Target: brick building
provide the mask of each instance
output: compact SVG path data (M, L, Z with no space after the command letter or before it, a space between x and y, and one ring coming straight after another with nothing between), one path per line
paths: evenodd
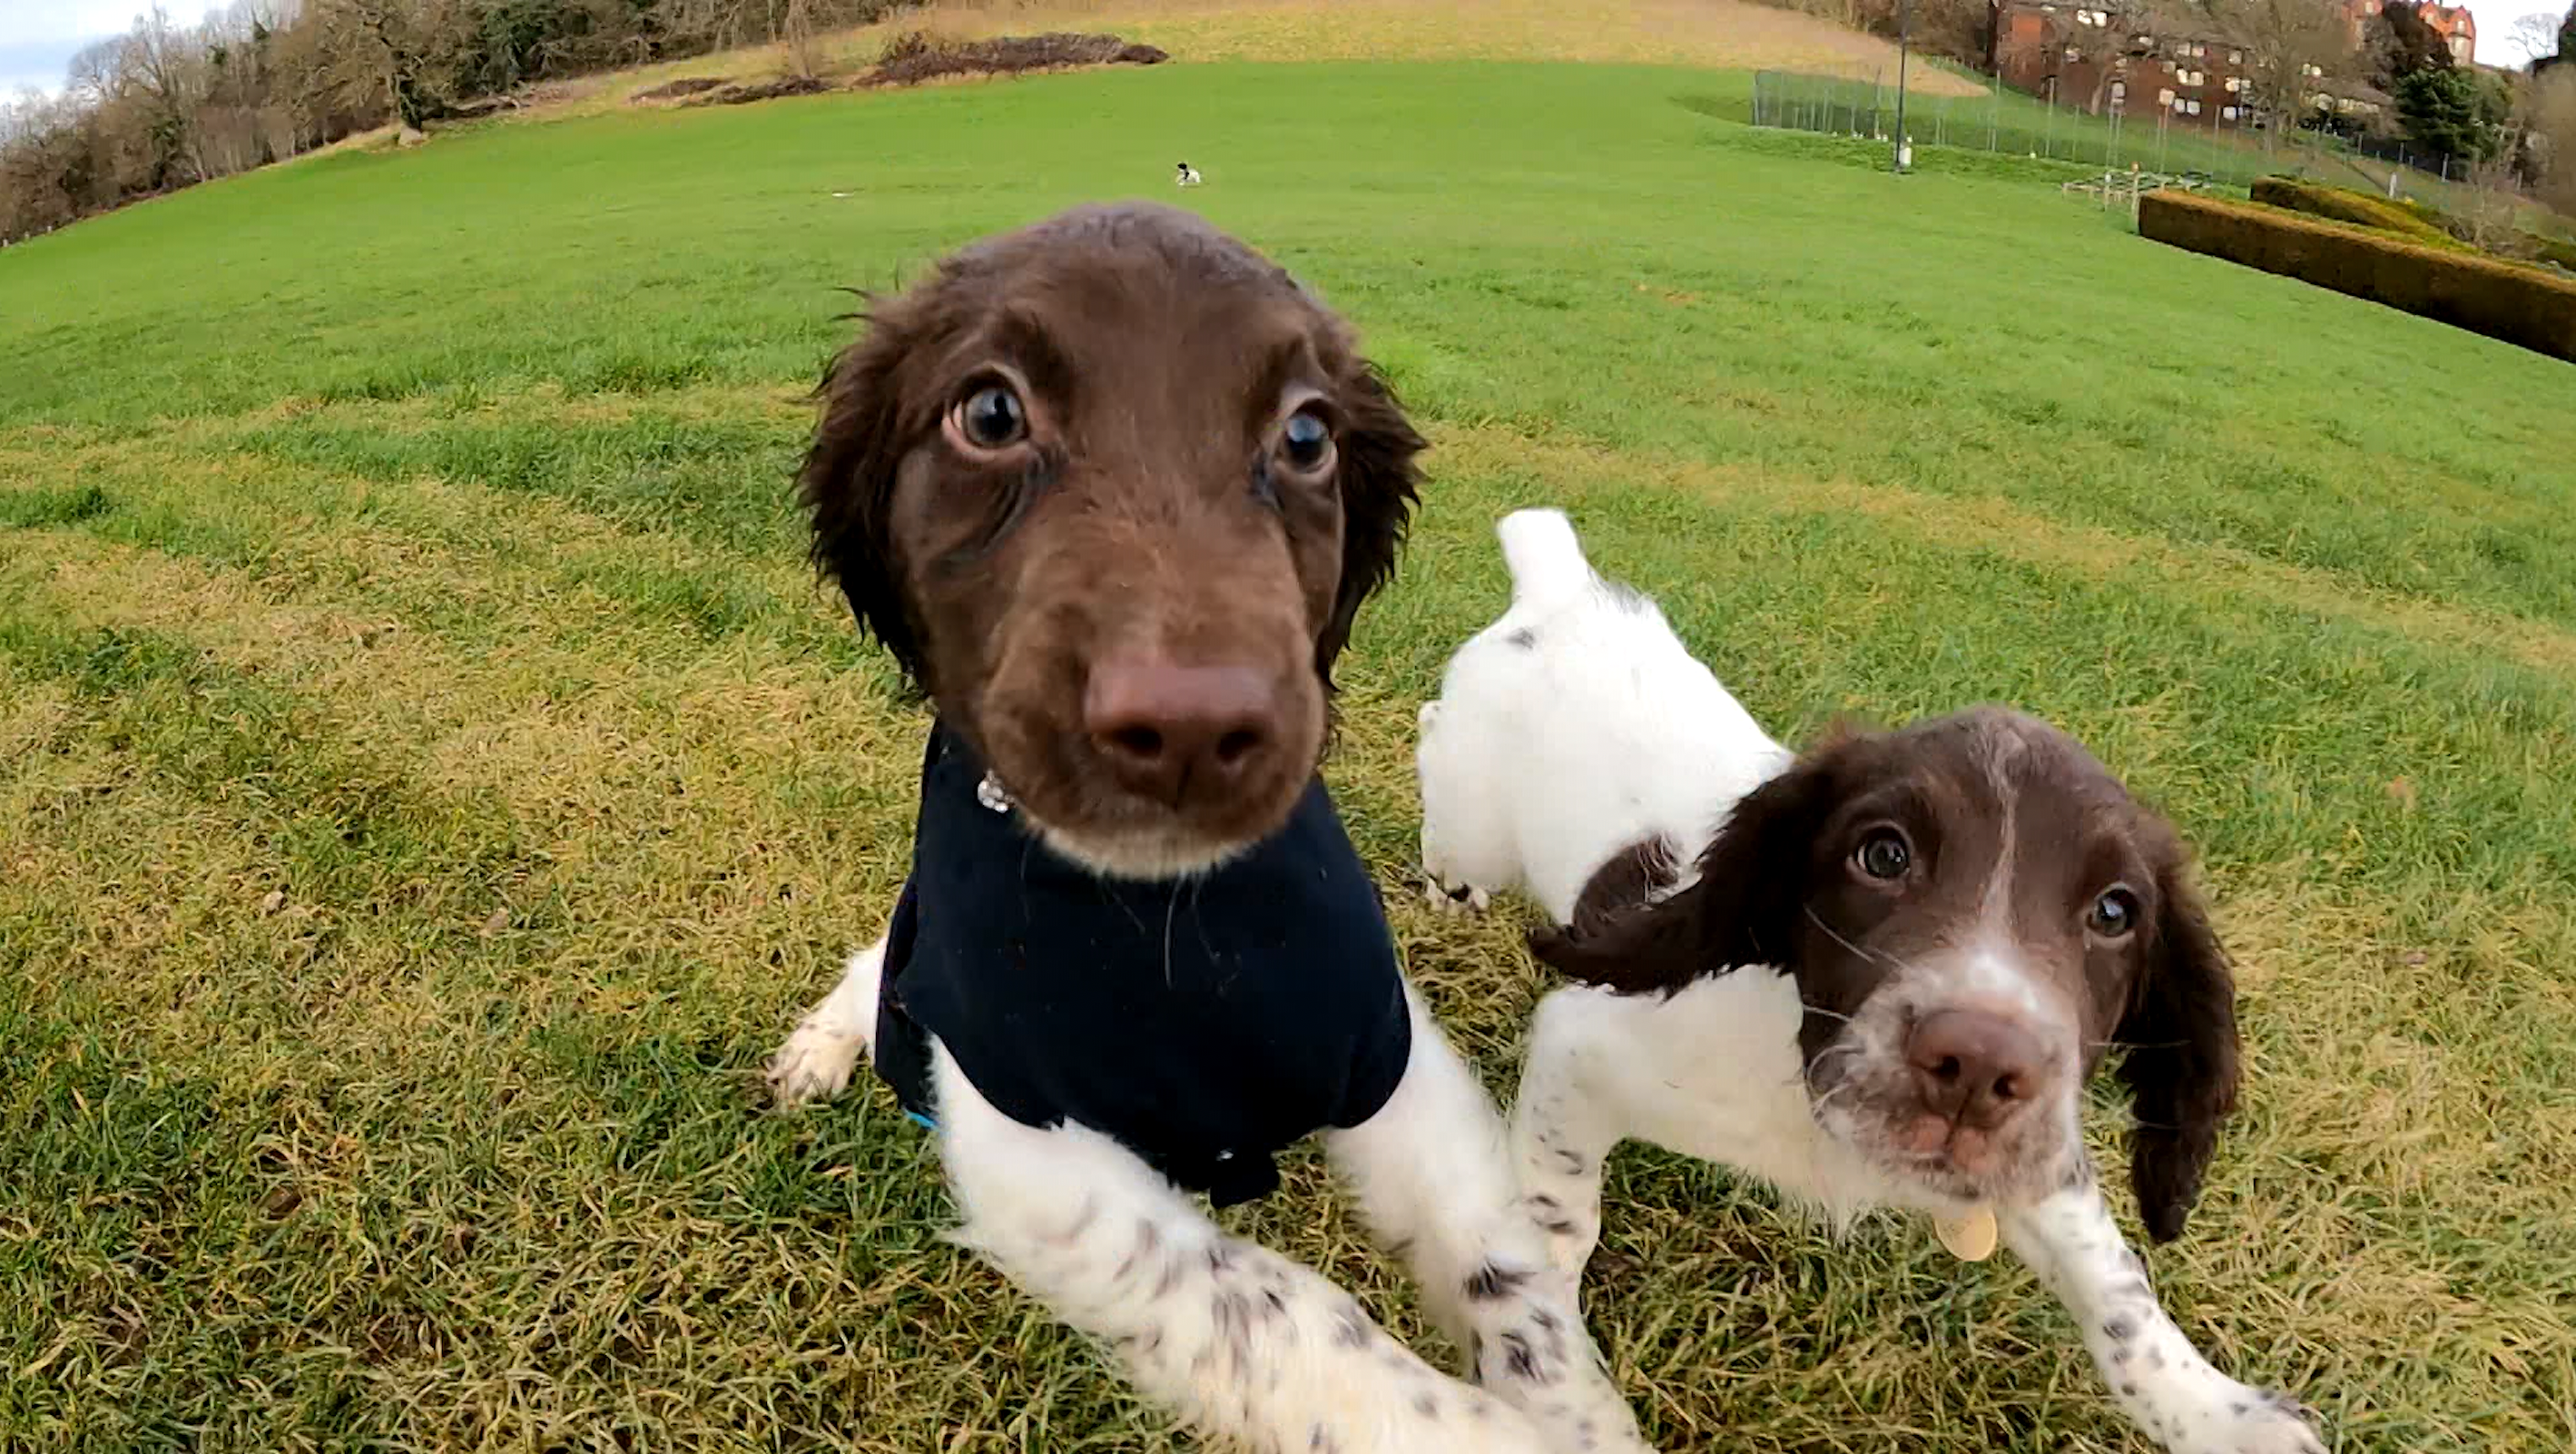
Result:
M1994 0L1990 69L2005 85L2090 114L2120 114L2132 121L2164 119L2167 124L2221 130L2264 126L2269 120L2253 102L2246 53L2221 41L2162 33L2113 9L2045 0ZM2308 104L2360 122L2379 112L2387 99L2368 86L2331 83L2317 67L2308 67ZM2445 10L2427 4L2421 13L2449 39L2463 59L2474 50L2474 23L2465 9ZM2378 13L2378 0L2345 0L2357 46L2366 20ZM2436 14L2458 19L2436 23Z
M2176 124L2233 128L2257 121L2242 95L2244 54L2219 42L2156 34L2109 9L2043 0L1996 0L1991 68L2000 81L2017 89L2084 112L2152 119L2161 111Z

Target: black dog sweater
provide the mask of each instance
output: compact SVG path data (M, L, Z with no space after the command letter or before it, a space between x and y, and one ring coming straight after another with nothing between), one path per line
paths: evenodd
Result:
M945 1045L979 1093L1012 1119L1039 1128L1074 1122L1110 1136L1173 1181L1224 1206L1260 1198L1278 1185L1274 1154L1319 1128L1359 1126L1390 1098L1410 1057L1410 1022L1382 904L1318 777L1277 834L1209 873L1176 881L1106 880L1055 853L1022 824L1020 810L984 788L985 770L969 746L943 723L934 724L924 764L914 863L887 935L875 1064L910 1113L932 1117L931 1036Z

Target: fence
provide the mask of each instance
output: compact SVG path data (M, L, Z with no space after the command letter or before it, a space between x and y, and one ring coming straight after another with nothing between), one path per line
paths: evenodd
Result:
M2274 173L2314 174L2325 160L2315 139L2221 125L2214 106L2207 117L2175 117L2161 107L2142 115L2090 114L2051 98L2029 97L1984 79L1941 70L1944 92L1964 81L1979 88L1973 95L1932 94L1909 85L1905 99L1907 132L1915 146L1956 147L2002 154L2049 158L2117 172L2134 165L2159 173L2193 174L2238 187ZM1892 71L1856 67L1839 73L1766 71L1755 75L1751 120L1757 125L1893 141L1897 95Z
M2468 162L2447 152L2431 151L2401 140L2375 137L2360 137L2347 142L2351 149L2363 156L2438 175L2446 182L2461 180L2468 175Z

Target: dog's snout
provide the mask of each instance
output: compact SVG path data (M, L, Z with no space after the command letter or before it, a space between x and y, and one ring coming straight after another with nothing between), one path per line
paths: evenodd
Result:
M1906 1042L1906 1057L1926 1110L1961 1126L1992 1130L2042 1093L2047 1075L2047 1057L2037 1037L2010 1018L1980 1010L1947 1010L1928 1015L1917 1023Z
M1174 805L1193 792L1220 791L1230 787L1276 746L1282 736L1280 691L1270 675L1246 666L1185 666L1153 660L1109 665L1093 673L1084 698L1084 726L1100 756L1129 790Z

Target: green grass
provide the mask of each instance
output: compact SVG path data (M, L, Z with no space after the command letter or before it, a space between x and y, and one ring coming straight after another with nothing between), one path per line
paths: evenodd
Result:
M1211 178L1189 201L1279 256L1361 324L1437 443L1426 507L1400 584L1362 617L1333 779L1438 1011L1498 1078L1541 981L1509 916L1458 925L1410 905L1410 722L1448 650L1501 605L1490 522L1511 506L1555 501L1778 731L2009 699L2066 723L2186 827L2241 963L2252 1081L2192 1236L2150 1260L2173 1312L2224 1367L2317 1403L2345 1450L2551 1451L2576 1431L2576 476L2566 434L2576 370L2443 326L2158 246L2011 168L1887 176L1705 113L1748 78L1675 70L1455 63L1197 66L454 132L415 153L350 153L196 189L0 253L0 843L0 1444L11 1448L1157 1450L1173 1443L1078 1343L947 1243L934 1161L876 1088L802 1117L763 1114L756 1067L791 1018L882 919L902 871L921 717L804 571L785 487L846 285L897 284L949 245L1085 197L1160 191L1176 145ZM2009 1258L1964 1269L1911 1223L1871 1222L1845 1248L1709 1169L1641 1151L1620 1157L1592 1318L1656 1439L1668 1449L2135 1451L2049 1299ZM1343 1276L1410 1336L1411 1301L1304 1161L1287 1193L1235 1222Z

